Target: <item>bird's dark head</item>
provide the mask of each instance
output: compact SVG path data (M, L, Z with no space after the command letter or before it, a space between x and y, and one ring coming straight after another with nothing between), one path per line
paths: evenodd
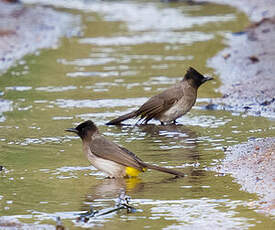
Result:
M206 77L201 74L193 68L192 67L188 67L190 68L188 69L183 80L190 81L194 86L198 87L204 83L204 82L214 79L211 77Z
M83 139L87 137L92 136L95 132L99 131L98 130L96 126L91 120L88 120L80 124L75 128L71 128L64 130L66 131L76 133L76 134Z

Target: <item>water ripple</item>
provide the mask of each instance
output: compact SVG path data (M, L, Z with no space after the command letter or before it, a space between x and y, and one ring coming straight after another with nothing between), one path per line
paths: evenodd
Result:
M127 26L130 31L164 31L190 28L196 25L201 25L212 22L231 21L235 19L235 15L233 14L204 16L190 17L188 14L191 9L199 11L201 6L189 8L185 5L180 8L170 8L166 5L165 9L156 4L143 2L143 5L132 2L122 2L86 1L44 0L23 0L26 2L33 3L42 2L48 5L58 6L64 8L70 8L99 13L103 16L106 21L111 21L126 22Z
M147 98L129 98L127 99L109 99L93 100L85 99L87 100L83 100L63 99L58 99L52 103L60 107L61 108L101 108L126 107L136 106L140 105L145 102Z
M247 229L255 225L249 223L251 219L242 217L237 217L238 212L233 210L240 206L245 206L247 203L240 201L231 201L227 199L217 200L210 199L204 198L199 199L179 200L143 200L137 201L140 203L155 206L151 209L152 217L159 218L163 218L171 220L176 220L177 222L165 228L166 229L180 229L184 228L193 229L232 229L236 228ZM221 210L218 208L220 207L224 208ZM223 211L225 206L227 210Z
M39 91L52 92L61 92L70 90L74 90L78 88L75 86L55 86L57 87L53 86L48 86L46 87L38 87L35 89Z
M59 62L65 65L69 65L86 66L99 65L103 65L108 63L110 62L114 62L118 59L108 57L110 58L87 58L77 59L70 61L68 61L64 59L58 59L58 63Z
M0 99L0 122L4 122L6 119L4 115L2 114L5 112L12 111L13 109L13 103L12 101Z
M115 46L130 45L134 45L148 43L158 43L181 44L191 44L195 42L211 40L215 37L211 34L204 33L200 32L159 32L158 33L154 32L149 32L141 35L128 36L108 37L85 38L79 40L79 43L86 44L92 44L102 46L108 46L112 45Z
M4 88L7 90L22 91L27 91L32 89L32 87L30 86L12 86Z
M119 76L119 72L115 71L111 71L101 72L93 71L95 72L71 72L66 74L66 76L73 78L80 77L110 77Z

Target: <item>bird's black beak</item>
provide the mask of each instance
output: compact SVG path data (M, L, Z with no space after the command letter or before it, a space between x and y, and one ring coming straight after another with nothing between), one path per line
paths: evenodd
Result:
M204 78L203 82L210 81L208 80L213 80L215 78L209 77L204 77Z
M78 130L74 128L67 128L69 129L65 129L65 131L70 132L72 132L78 134Z

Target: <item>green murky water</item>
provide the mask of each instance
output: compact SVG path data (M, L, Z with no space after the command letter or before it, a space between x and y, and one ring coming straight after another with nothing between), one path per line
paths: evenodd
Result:
M115 117L138 107L149 97L165 89L182 78L188 66L193 66L201 72L214 75L213 70L207 67L206 61L224 47L223 41L226 33L241 30L248 22L244 15L227 6L208 4L199 5L169 4L157 2L114 2L87 4L84 9L78 11L64 10L81 16L83 23L83 37L64 39L56 50L42 50L39 55L29 55L16 66L0 77L1 104L0 125L0 162L5 168L0 174L0 215L18 217L22 222L55 224L55 218L59 215L67 228L74 229L89 227L100 229L139 229L143 228L160 229L267 229L275 226L270 218L256 212L253 203L258 197L240 190L240 186L229 176L220 176L206 169L224 157L223 147L246 141L250 138L271 136L273 122L267 119L220 111L204 111L201 106L215 97L220 96L217 90L220 85L218 77L200 88L197 104L187 115L179 119L179 125L161 127L157 122L147 126L106 127L104 123ZM82 152L79 138L66 134L63 130L87 119L93 120L105 136L134 152L145 161L175 168L186 173L187 178L174 180L168 175L153 171L149 171L134 179L112 180L105 179L103 174L91 167ZM127 214L125 210L93 219L86 223L79 223L75 221L78 214L88 210L91 204L96 210L106 210L113 207L122 187L131 198L131 205L138 209L136 213ZM129 120L129 124L135 124L136 120Z

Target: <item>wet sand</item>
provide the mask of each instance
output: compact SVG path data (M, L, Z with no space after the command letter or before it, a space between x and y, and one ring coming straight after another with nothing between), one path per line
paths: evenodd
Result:
M275 138L267 138L265 139L257 139L249 140L248 142L236 145L227 149L225 153L226 157L223 161L223 163L214 168L217 172L222 173L228 173L232 175L245 191L258 194L260 198L258 202L247 204L253 207L257 207L258 205L258 210L263 212L268 213L275 215L275 197L274 199L275 185L274 181L275 169L274 165L275 159Z
M227 41L228 47L211 59L208 64L215 69L223 84L220 90L224 97L213 100L212 104L208 105L208 109L223 109L232 111L244 112L251 115L263 116L273 120L275 116L275 79L274 81L275 67L274 63L275 55L275 46L274 42L275 32L275 0L266 0L262 1L252 0L233 1L227 0L210 0L211 2L224 3L234 6L247 13L253 23L244 31L234 34L228 36ZM219 172L231 174L242 187L246 191L259 194L259 201L257 204L260 210L275 216L275 147L275 137L263 139L253 140L240 144L234 146L225 152L226 157L221 164L214 169Z
M274 76L275 68L274 64L275 52L275 46L274 42L275 32L275 17L270 18L262 18L259 22L252 24L246 30L239 33L231 35L228 39L229 47L224 50L209 61L209 65L215 69L221 78L223 85L220 89L224 97L213 100L213 103L224 109L229 110L244 112L251 115L262 116L270 118L275 118L275 91Z

